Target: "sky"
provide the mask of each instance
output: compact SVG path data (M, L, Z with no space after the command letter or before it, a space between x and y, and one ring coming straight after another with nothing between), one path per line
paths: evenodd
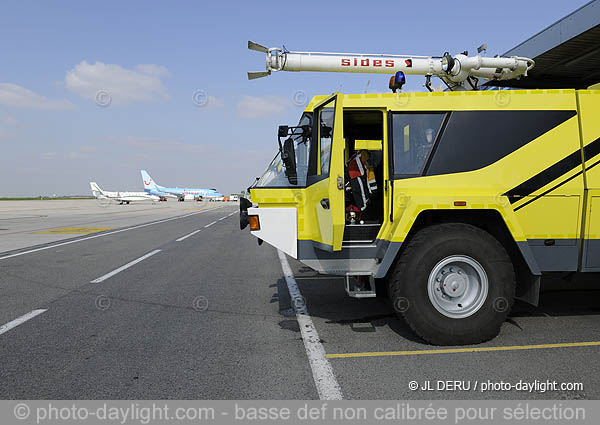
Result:
M584 4L588 0L505 0L496 4L476 4L471 1L300 1L109 1L100 2L3 0L0 6L0 197L19 196L89 194L89 180L108 190L143 190L140 169L146 169L157 183L164 186L213 187L226 194L243 190L262 174L277 150L277 125L296 124L305 105L312 96L339 91L344 93L387 92L387 75L279 72L267 78L247 81L246 71L264 71L264 54L247 50L248 39L270 47L285 47L290 50L425 55L441 56L446 50L454 54L467 50L473 55L480 44L487 43L489 55L503 53ZM404 91L423 91L424 77L410 75Z

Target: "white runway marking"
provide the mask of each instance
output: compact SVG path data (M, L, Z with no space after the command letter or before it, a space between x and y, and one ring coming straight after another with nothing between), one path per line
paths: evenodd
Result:
M200 229L198 229L184 236L177 239L175 240L178 242L180 242L196 234L202 230Z
M116 269L98 278L91 281L90 283L99 283L111 277L132 266L156 254L162 250L157 249L153 251Z
M201 231L201 229L199 229L194 231L189 234L179 238L175 240L178 242L182 241L191 236L192 236ZM221 221L231 216L233 214L230 214L230 215L222 217L215 221L214 221L203 227L207 228L215 224L219 221Z
M305 302L298 287L287 259L285 255L282 251L278 250L279 257L292 302L292 306L294 307L302 338L312 371L315 384L321 400L341 400L343 397L340 386L336 379L331 366L327 358L323 345L321 344L319 336L306 307Z
M191 216L202 213L215 210L224 207L218 207L193 213L152 222L104 233L98 235L90 236L78 239L46 246L25 251L0 257L0 260L6 259L23 255L40 251L54 248L88 240L102 237L127 231L141 228L166 222L177 219L185 218Z
M1 326L0 327L0 335L18 326L39 315L47 311L47 309L38 309L30 312Z

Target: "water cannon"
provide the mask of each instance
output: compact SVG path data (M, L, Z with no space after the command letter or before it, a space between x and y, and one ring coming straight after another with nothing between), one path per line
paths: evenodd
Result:
M503 80L518 79L525 76L535 66L535 62L529 58L513 56L509 57L496 57L490 58L479 54L474 56L468 56L468 52L452 55L446 51L442 57L399 55L347 53L288 51L277 47L269 48L248 40L248 49L266 54L266 71L248 72L249 80L268 76L277 71L300 72L335 72L358 73L393 74L394 81L390 80L390 90L394 84L397 91L402 85L400 76L396 79L399 71L403 76L410 75L423 75L429 80L433 76L439 77L451 88L468 80L472 81L481 78L489 80ZM479 53L487 51L487 46L483 45L478 48Z

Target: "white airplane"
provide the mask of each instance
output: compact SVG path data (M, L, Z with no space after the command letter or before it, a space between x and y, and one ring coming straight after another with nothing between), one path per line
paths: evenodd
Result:
M156 202L160 200L159 196L149 194L145 192L116 192L104 191L98 186L96 182L90 182L90 185L93 196L99 199L105 199L118 201L120 205L125 204L130 204L130 202L145 201L152 200L150 201Z

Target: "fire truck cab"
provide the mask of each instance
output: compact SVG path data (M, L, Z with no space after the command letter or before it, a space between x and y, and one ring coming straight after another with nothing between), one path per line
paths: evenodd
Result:
M241 201L241 227L249 223L252 234L321 273L346 276L346 293L357 298L374 296L384 287L396 311L420 337L434 344L448 345L480 343L496 336L516 297L537 304L541 274L549 272L581 272L600 271L600 166L600 90L501 90L419 93L357 94L316 96L307 107L296 126L279 126L280 151L251 190L251 201Z

